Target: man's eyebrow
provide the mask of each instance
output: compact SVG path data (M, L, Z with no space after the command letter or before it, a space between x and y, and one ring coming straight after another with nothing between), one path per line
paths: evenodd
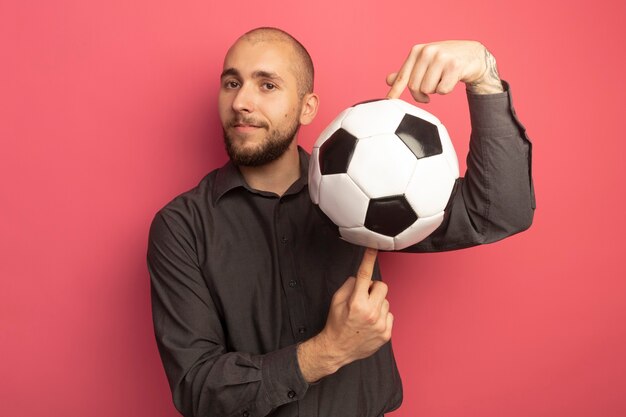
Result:
M252 73L252 77L256 79L264 78L281 82L284 80L276 73L263 70L257 70ZM232 76L236 77L241 78L241 74L237 69L233 68L226 68L221 74L220 79L228 76Z
M253 73L253 78L263 78L278 81L280 82L284 80L275 72L270 72L261 70L258 70Z
M220 76L220 78L223 78L227 76L231 76L240 77L240 75L239 71L234 68L226 68L228 69L224 69Z

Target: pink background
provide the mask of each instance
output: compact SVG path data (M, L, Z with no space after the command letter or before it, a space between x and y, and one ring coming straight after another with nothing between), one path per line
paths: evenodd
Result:
M309 151L319 131L345 106L386 93L385 75L399 67L412 44L448 38L481 39L497 57L502 77L511 82L517 111L534 142L534 174L539 205L532 229L498 244L449 253L423 255L385 254L380 257L395 315L394 345L405 387L405 402L393 417L626 416L626 294L624 190L626 143L624 139L625 5L620 0L578 1L357 1L288 2L134 1L0 1L0 191L0 416L176 416L152 334L145 254L148 228L154 213L176 195L194 186L204 174L225 162L215 102L223 52L241 32L260 25L277 25L293 33L308 47L317 65L317 88L323 104L315 124L302 130L301 143ZM462 160L466 152L469 127L464 90L459 86L451 96L434 98L426 108L446 123Z

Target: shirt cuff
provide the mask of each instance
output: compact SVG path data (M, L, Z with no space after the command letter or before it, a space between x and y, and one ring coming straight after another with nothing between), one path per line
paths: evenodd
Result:
M470 113L471 127L475 130L488 131L493 134L504 133L512 129L516 129L524 133L525 129L518 119L513 106L510 87L506 81L502 80L504 92L493 94L475 94L467 91L467 95Z
M303 398L307 390L309 385L304 378L299 367L297 356L297 345L294 344L285 348L263 355L262 370L263 380L266 385L266 390L270 403L275 407L289 402L296 401Z

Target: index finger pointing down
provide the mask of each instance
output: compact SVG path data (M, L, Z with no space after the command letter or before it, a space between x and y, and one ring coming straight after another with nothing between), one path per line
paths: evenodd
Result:
M386 97L392 99L399 98L407 86L408 84L419 53L421 49L419 45L415 45L411 50L407 58L393 80L393 83Z

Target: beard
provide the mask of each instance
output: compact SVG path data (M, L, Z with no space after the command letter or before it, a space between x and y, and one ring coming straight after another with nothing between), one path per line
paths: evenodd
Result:
M296 136L300 126L296 119L293 123L282 129L278 129L269 131L262 143L252 149L244 149L237 146L235 141L225 128L223 128L224 141L227 153L234 164L238 166L256 167L264 165L277 159L285 153L293 141ZM229 122L228 127L234 126L235 123L242 122L239 120ZM267 129L267 124L260 127ZM242 121L246 123L252 123L246 120Z

